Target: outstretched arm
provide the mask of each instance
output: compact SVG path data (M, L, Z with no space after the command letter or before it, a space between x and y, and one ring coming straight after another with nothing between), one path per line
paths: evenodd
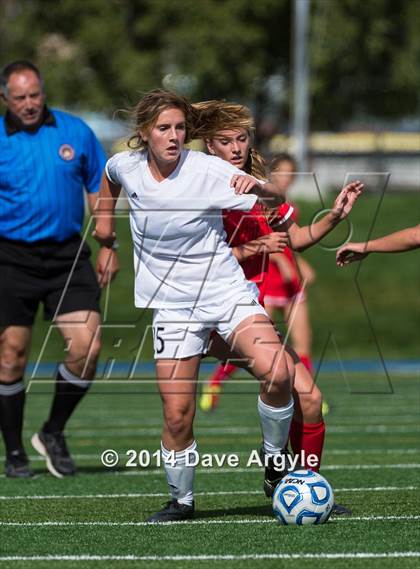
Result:
M337 265L341 267L355 261L361 260L369 254L374 252L381 253L391 253L402 252L418 248L420 247L420 225L398 231L393 233L371 241L358 243L348 243L342 247L337 251L336 258Z
M318 242L333 229L341 221L347 217L352 209L354 204L363 191L364 186L359 180L348 184L343 188L337 197L331 210L317 222L307 226L301 227L294 222L289 222L288 229L292 248L297 251L303 251Z

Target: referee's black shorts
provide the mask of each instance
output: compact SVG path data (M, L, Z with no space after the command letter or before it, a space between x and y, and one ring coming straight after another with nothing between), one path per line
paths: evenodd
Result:
M15 325L32 326L39 304L43 303L45 320L51 320L59 315L81 310L100 312L99 300L100 290L95 272L89 260L91 252L89 246L81 240L78 234L62 242L42 241L27 243L0 239L0 327Z

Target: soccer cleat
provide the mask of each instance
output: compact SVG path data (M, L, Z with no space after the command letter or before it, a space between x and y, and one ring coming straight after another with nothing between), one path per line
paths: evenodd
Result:
M266 455L263 445L260 450L260 458L265 465L264 482L263 486L266 497L271 498L273 495L276 487L285 475L293 470L292 455L288 449L283 449L281 453L280 452L281 459L276 458L280 455L272 456L274 455ZM276 467L275 458L278 465Z
M74 475L76 471L74 462L69 453L66 443L64 435L62 432L47 433L41 430L39 433L35 433L31 439L31 444L36 451L46 459L46 464L49 472L58 478Z
M215 410L218 405L221 391L221 385L215 385L207 384L204 388L200 400L200 407L202 411L207 412Z
M322 404L322 416L324 417L329 413L330 409L330 405L325 401L323 401Z
M348 516L352 515L352 511L348 508L345 506L340 504L334 503L332 507L331 514L333 516Z
M11 452L7 455L5 465L5 473L6 477L11 478L29 478L33 476L32 470L30 469L28 457L23 449L19 449Z
M172 499L159 511L154 514L147 519L147 522L152 523L157 523L174 522L187 520L193 518L194 514L194 501L191 506L179 503L176 499Z

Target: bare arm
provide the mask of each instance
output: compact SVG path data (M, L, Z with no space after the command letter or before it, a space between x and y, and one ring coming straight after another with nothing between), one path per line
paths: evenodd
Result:
M362 192L364 186L361 182L357 181L349 184L344 187L336 198L332 209L317 222L310 225L301 227L294 222L289 220L286 224L288 230L292 248L297 251L303 251L318 242L332 230L341 221L347 217L352 209L354 204Z
M117 252L111 248L112 242L111 245L102 243L101 244L96 260L95 267L99 284L102 288L103 287L113 280L120 268L118 256ZM100 198L100 192L87 194L87 198L89 210L92 215L95 215L97 210ZM103 179L100 184L102 188ZM94 231L93 236L96 238Z
M87 193L87 198L88 208L91 215L93 215L94 214L98 198L99 192L94 192L96 193Z
M285 232L273 232L238 246L232 247L232 252L240 264L254 255L263 254L269 254L283 251L288 244L288 234Z
M420 247L420 224L415 227L404 229L371 241L358 243L348 243L337 251L336 259L337 265L341 267L352 262L360 260L364 258L370 253L384 253L388 252L391 253L402 252L412 250Z
M114 214L117 200L121 190L121 186L110 182L104 172L102 177L99 194L94 213L95 217L95 229L92 234L93 236L102 246L110 248L116 239L115 231Z
M314 269L306 259L299 255L296 255L295 257L302 280L306 282L308 286L315 281L316 277L316 273Z

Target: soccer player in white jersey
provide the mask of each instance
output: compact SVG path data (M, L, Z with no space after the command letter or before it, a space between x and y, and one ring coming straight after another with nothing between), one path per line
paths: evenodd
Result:
M222 209L250 210L258 200L267 205L275 206L284 200L273 185L262 183L219 158L184 149L184 144L190 137L194 112L187 99L160 89L145 94L135 108L136 134L130 141L135 150L118 153L108 161L101 187L94 236L102 244L110 247L115 239L113 215L117 199L122 187L128 199L136 269L135 306L154 308L153 321L157 379L163 406L164 421L161 446L164 465L172 498L164 508L149 518L150 522L180 521L194 517L193 485L194 467L187 464L196 448L193 432L197 378L202 354L205 350L211 330L215 329L240 356L249 360L253 373L262 387L258 406L265 448L274 456L280 456L286 444L293 408L292 389L294 366L264 310L257 302L258 294L253 284L247 281L239 264L232 254L225 240L221 213ZM359 193L350 190L344 202L351 207Z

